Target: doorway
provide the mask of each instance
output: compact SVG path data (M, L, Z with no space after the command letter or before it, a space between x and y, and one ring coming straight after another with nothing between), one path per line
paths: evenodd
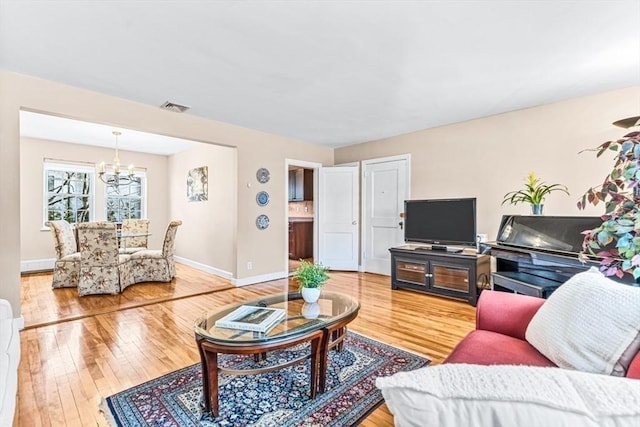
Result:
M357 167L324 167L320 164L286 159L286 188L287 194L294 191L294 184L298 183L298 177L306 173L308 178L312 177L313 185L313 201L303 201L287 200L287 234L285 238L288 247L285 265L290 276L300 263L300 257L293 253L295 235L288 232L294 227L301 227L295 220L302 216L306 222L313 221L311 225L306 225L307 229L312 228L312 256L304 260L323 264L333 270L354 271L358 270L359 239L359 183ZM302 172L289 172L291 171L302 169Z
M314 262L317 245L317 226L316 222L317 192L317 171L321 164L286 159L286 168L287 220L287 235L285 240L287 244L287 255L286 266L289 276L299 267L302 260Z

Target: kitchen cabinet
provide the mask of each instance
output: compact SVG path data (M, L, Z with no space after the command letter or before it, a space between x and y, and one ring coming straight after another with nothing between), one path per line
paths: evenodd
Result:
M310 258L313 257L313 221L307 220L301 221L289 221L289 259L294 259L294 260Z
M288 201L313 201L313 169L298 169L289 171L289 194Z

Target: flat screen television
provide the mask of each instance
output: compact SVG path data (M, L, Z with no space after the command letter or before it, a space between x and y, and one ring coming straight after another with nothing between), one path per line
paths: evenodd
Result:
M433 249L446 249L446 245L476 246L476 198L458 198L453 199L406 200L404 207L404 238L407 243L414 242L431 244Z

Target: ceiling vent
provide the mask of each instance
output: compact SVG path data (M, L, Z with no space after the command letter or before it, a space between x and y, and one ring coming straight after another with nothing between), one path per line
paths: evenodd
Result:
M183 113L191 107L182 105L168 101L165 101L160 107L160 108L171 111L179 113Z

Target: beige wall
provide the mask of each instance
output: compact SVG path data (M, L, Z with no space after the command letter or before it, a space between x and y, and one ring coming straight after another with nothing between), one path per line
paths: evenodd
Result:
M571 196L554 192L546 198L544 211L546 215L599 215L604 212L601 207L578 211L575 203L587 189L602 182L612 165L611 157L606 155L599 159L591 152L577 154L582 150L596 146L603 142L623 136L627 131L610 125L613 121L638 114L638 101L640 97L640 86L599 94L422 131L377 141L336 149L334 155L336 164L411 153L411 198L477 197L478 233L488 233L490 241L495 238L502 214L530 214L529 205L501 205L504 193L521 188L528 172L533 170L547 183L561 183L568 186Z
M201 144L196 148L176 154L169 159L170 195L169 209L171 218L183 220L183 224L178 230L176 241L176 254L188 260L215 269L219 274L232 275L235 270L236 258L236 196L237 192L236 177L236 149L206 144ZM207 201L189 202L186 195L186 180L189 170L207 165L208 173L208 197Z
M266 140L261 144L255 144L253 148L249 144L238 145L238 237L238 244L244 241L244 246L238 248L237 270L239 278L264 275L277 272L286 275L288 270L287 260L288 228L288 173L284 159L289 159L320 163L326 166L333 165L333 149L310 144L293 144L282 138L278 139L273 138L270 143ZM272 219L267 230L260 231L255 227L256 217L261 214L267 214ZM266 167L271 173L270 180L264 184L257 183L256 172L259 167ZM263 189L271 195L269 205L262 207L256 204L256 194ZM247 262L252 262L253 270L247 270ZM278 266L277 270L264 268L267 266Z
M582 214L574 208L576 200L589 186L599 184L612 163L591 153L576 154L581 150L622 135L625 131L609 125L615 120L637 114L637 101L640 97L640 87L625 89L419 132L379 141L334 150L324 147L197 117L193 115L172 113L159 108L23 75L0 71L0 166L0 205L4 211L0 227L3 243L0 247L0 297L10 300L16 314L20 313L20 271L22 210L20 206L21 183L19 113L21 108L45 113L236 148L236 246L227 249L235 256L219 264L235 263L233 274L238 278L275 274L286 270L286 218L288 213L285 158L326 164L342 163L406 153L412 154L411 197L416 198L474 196L478 198L478 231L494 236L502 213L528 213L528 206L499 206L505 192L520 188L525 174L534 169L545 181L566 183L572 193L571 197L554 194L547 199L545 210L546 214L567 215ZM255 219L262 212L271 217L271 226L262 232L255 227ZM272 201L265 207L256 206L255 197L259 190L268 190ZM267 167L272 174L267 184L258 184L255 175L259 167ZM217 240L204 243L204 250L215 248ZM591 209L584 214L600 214L602 209ZM249 261L254 265L252 270L246 269Z
M20 200L21 220L20 229L21 251L21 261L49 259L55 258L55 254L51 232L43 226L43 159L46 158L66 161L95 163L113 157L113 150L103 148L38 139L22 138L20 148ZM121 151L121 158L141 168L145 168L147 176L147 216L150 220L150 228L149 247L161 248L168 219L167 160L166 156ZM105 220L105 207L104 186L101 181L97 181L95 195L95 220Z
M285 158L294 159L333 165L333 149L202 118L189 114L178 114L155 107L70 86L0 70L0 155L3 165L0 169L0 204L3 210L3 219L0 223L0 234L4 238L0 249L0 297L9 300L17 316L20 312L20 227L21 221L20 198L20 139L19 112L21 108L81 120L233 147L237 147L237 228L235 277L240 278L274 274L285 271L286 257L286 228L287 207ZM264 209L256 205L255 196L260 188L270 192L272 202ZM255 219L259 213L269 213L272 225L262 232L255 227ZM259 167L267 167L271 172L271 180L266 184L258 184L255 175ZM248 260L252 262L253 270L246 269ZM213 241L208 244L215 247L217 242Z

